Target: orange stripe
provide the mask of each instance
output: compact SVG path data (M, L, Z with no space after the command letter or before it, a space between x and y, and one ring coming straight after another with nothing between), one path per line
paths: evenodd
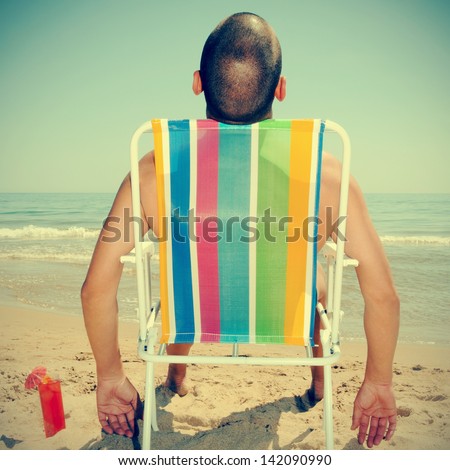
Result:
M290 238L296 240L288 242L286 286L285 333L285 343L290 344L305 345L303 337L304 316L310 312L304 312L306 274L307 241L303 232L303 224L308 217L311 162L312 133L315 123L311 120L306 121L292 121L291 134L290 167L289 212L292 219L288 226L288 233Z
M167 343L170 331L168 300L167 269L167 236L165 224L166 219L165 197L164 174L163 146L162 139L162 130L160 120L152 120L152 124L154 135L155 157L155 163L157 190L158 208L158 224L160 243L159 241L160 273L160 286L161 308L161 316L162 328L161 343Z

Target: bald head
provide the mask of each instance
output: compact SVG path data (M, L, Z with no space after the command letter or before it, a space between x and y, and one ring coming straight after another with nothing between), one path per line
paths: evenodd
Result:
M200 74L207 105L207 116L223 122L236 123L253 123L271 116L272 105L276 88L280 79L281 67L281 49L277 38L273 30L268 23L259 16L249 13L237 13L222 21L209 36L205 44L201 59Z

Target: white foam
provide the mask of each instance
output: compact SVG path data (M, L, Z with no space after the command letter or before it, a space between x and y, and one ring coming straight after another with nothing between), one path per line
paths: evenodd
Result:
M99 230L90 229L75 226L66 228L42 227L31 225L15 229L5 228L0 228L0 239L38 239L42 240L47 239L84 239L88 238L90 239L95 238L99 235Z
M380 238L383 244L388 245L425 245L446 246L450 246L450 237L432 236L391 236L387 235L385 236L381 236Z
M0 253L0 259L21 260L55 261L67 262L82 263L87 263L91 260L91 255L87 254L64 252L56 253L58 252L51 252L43 253L45 252L22 251L16 251L11 253L6 252Z

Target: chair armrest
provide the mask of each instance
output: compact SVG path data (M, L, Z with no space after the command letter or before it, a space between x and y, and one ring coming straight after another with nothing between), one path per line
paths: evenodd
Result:
M160 312L161 307L161 303L159 299L153 303L153 304L151 308L151 317L152 323L156 320L157 317ZM154 325L150 325L152 326Z
M331 241L327 241L324 246L322 250L323 253L325 257L331 257L336 258L336 249L337 247L335 242ZM346 255L344 255L343 266L346 267L348 266L357 267L359 264L358 260L351 258Z
M155 251L154 243L151 241L144 241L146 242L142 242L142 252L145 256L145 254L150 254L148 255L153 256ZM136 263L135 250L136 249L133 249L126 255L120 257L120 262L123 263L127 262Z

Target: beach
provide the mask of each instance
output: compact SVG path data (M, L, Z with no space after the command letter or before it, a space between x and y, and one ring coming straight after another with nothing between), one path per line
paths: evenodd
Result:
M158 234L182 236L189 220L188 235L196 235L200 227L222 239L211 257L192 245L180 264L195 282L204 265L215 266L226 257L233 260L232 283L206 297L238 309L248 301L240 273L260 273L254 254L265 253L274 233L286 228L292 237L314 233L316 223L336 227L337 236L348 237L347 254L359 253L359 269L344 269L341 306L323 305L339 321L340 360L333 368L335 468L350 468L337 460L348 455L364 470L383 467L378 459L386 453L385 469L412 463L416 466L445 466L437 459L450 459L450 161L445 140L450 124L448 81L450 73L450 1L247 1L66 1L1 1L0 29L2 62L0 168L0 468L75 467L97 468L96 456L112 460L100 468L120 465L113 450L141 459L142 420L134 439L103 434L96 414L96 364L85 330L80 294L102 226L108 227L108 243L136 232L138 214L152 220L157 213L172 225L167 231L158 223ZM155 376L159 431L152 433L152 448L170 455L218 449L263 452L286 449L292 455L324 449L323 402L301 410L299 399L310 387L311 373L308 367L207 366L193 363L188 366L187 395L182 398L165 389L166 365L156 365ZM250 141L251 165L238 158L240 149L227 139L202 139L202 124L190 126L200 139L191 139L188 159L167 162L181 177L156 188L159 195L170 195L173 205L164 218L161 201L147 200L155 188L142 186L142 204L151 210L129 211L128 190L131 151L143 156L161 146L158 132L135 137L153 119L179 120L182 129L207 117L223 121L218 127L275 120L323 119L327 133L310 139L293 138L287 161L288 140L281 136L273 155L263 139ZM359 444L351 423L354 399L364 378L367 349L364 326L365 301L370 308L370 320L383 313L390 275L400 300L400 326L393 375L398 421L393 439L372 449ZM137 354L137 306L136 265L127 261L116 293L121 351L126 373L143 397L146 366ZM60 381L66 428L46 438L38 390L25 388L26 378L37 367L46 368L49 376ZM185 291L197 321L199 309L216 324L218 310L185 287L185 276L176 276L176 290ZM160 273L159 242L150 232L155 251L148 280L156 301L167 283ZM225 249L228 236L240 234L245 242L265 238L262 250L250 248L248 257ZM265 305L257 290L275 298L282 289L262 276L256 291L249 289L248 306ZM346 183L337 173L341 164L346 169L351 155L349 200L342 191L340 210L349 202L347 216L334 210L338 186ZM295 150L312 142L324 154L337 156L318 159L315 173ZM303 261L301 245L277 246L291 258L285 272L298 275ZM299 173L308 172L321 183L322 197L299 199L307 182ZM230 345L195 344L191 355L230 351ZM163 135L164 149L183 148L185 139ZM386 326L381 320L370 331L385 344ZM273 179L257 157L258 153L279 169ZM244 201L242 179L260 189ZM299 215L315 205L326 220ZM258 346L239 346L241 355L259 355ZM372 224L386 255L390 271L379 254ZM264 353L282 354L286 346L264 346ZM342 126L351 141L351 151L346 138L328 131ZM223 20L236 12L253 12L257 17L238 16L229 22ZM243 210L221 210L225 199ZM276 251L269 269L280 272L275 266L281 257ZM189 195L189 208L178 198L178 194ZM228 55L224 69L212 66ZM322 251L316 259L324 268L327 263ZM282 191L266 191L282 180ZM233 302L242 287L244 302ZM419 460L424 452L440 457ZM292 176L290 189L284 182L286 173ZM139 165L143 183L145 165Z
M103 434L96 417L95 390L96 386L95 365L85 332L82 317L7 306L0 308L1 351L0 356L0 450L67 449L118 449L131 450L140 448L140 435L133 439ZM308 388L310 377L308 368L295 368L189 365L187 383L190 393L182 399L164 388L165 365L157 365L156 372L158 417L160 430L152 434L152 447L159 450L218 449L324 449L324 434L322 427L322 402L306 412L298 409L295 398ZM381 444L377 450L450 449L450 351L448 346L399 343L394 366L394 386L397 400L398 428L392 440ZM359 450L368 448L357 443L355 431L350 430L353 401L364 373L365 342L351 341L342 345L342 358L333 370L335 449ZM50 376L61 379L66 428L50 438L45 437L38 390L25 390L24 383L29 371L40 365L45 366ZM136 354L137 325L129 320L120 323L121 349L127 375L143 395L145 366ZM200 354L212 346L202 345L193 347L193 354ZM241 353L252 354L254 346L247 346Z
M102 434L96 415L96 385L95 364L84 328L80 299L80 289L86 274L101 224L113 200L114 194L36 193L0 193L0 450L51 449L138 449L140 436L133 440ZM448 307L450 300L450 226L446 211L450 203L449 194L368 194L367 199L369 210L386 252L401 301L401 325L394 369L394 383L398 412L398 427L393 439L380 445L377 449L399 450L425 449L450 449L450 353ZM322 427L322 402L306 412L299 410L295 397L303 394L311 382L308 368L237 366L202 366L193 364L188 367L187 385L191 393L180 399L162 386L166 372L164 364L156 367L157 403L160 430L152 435L152 446L156 449L323 449L325 436ZM357 443L356 432L350 430L353 401L363 377L366 353L363 325L363 302L354 270L344 272L341 362L333 370L335 449L368 449ZM143 396L145 367L137 355L137 326L135 312L137 297L134 267L126 264L118 293L121 350L126 373ZM46 366L49 376L60 379L67 427L49 439L45 437L38 391L25 389L24 382L31 370L38 366ZM159 295L158 260L157 256L152 262L152 286ZM195 345L191 352L195 355L213 351L211 345ZM254 346L241 346L240 354L255 354Z

